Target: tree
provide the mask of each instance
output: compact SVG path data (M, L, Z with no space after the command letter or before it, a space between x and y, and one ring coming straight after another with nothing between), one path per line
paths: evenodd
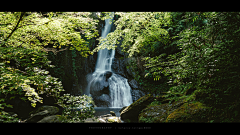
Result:
M170 14L166 12L131 12L129 13L119 12L114 13L119 16L121 16L113 23L117 26L115 31L108 34L106 38L104 39L99 38L101 46L99 46L92 51L95 52L99 50L100 49L108 48L109 49L115 49L114 44L119 43L119 40L123 39L122 45L123 51L127 51L129 53L129 57L133 56L135 52L139 53L140 48L141 48L149 43L153 41L160 41L167 42L168 34L168 32L164 29L160 27L166 25L171 22L170 21Z
M64 91L61 82L57 81L57 78L49 76L47 70L54 67L47 58L47 51L51 50L56 51L56 50L44 47L51 45L59 51L62 46L70 46L70 49L76 48L80 52L82 56L87 57L90 53L87 43L81 36L80 32L87 38L92 38L98 35L96 28L97 21L89 17L92 14L86 12L82 13L68 12L64 13L58 12L55 13L51 12L45 14L34 12L0 12L0 64L0 74L1 72L0 81L0 101L2 102L0 106L2 110L4 107L13 107L10 105L6 104L6 101L17 97L23 100L29 100L34 108L37 102L43 103L40 95L45 93L49 96L53 96L57 100L61 91Z

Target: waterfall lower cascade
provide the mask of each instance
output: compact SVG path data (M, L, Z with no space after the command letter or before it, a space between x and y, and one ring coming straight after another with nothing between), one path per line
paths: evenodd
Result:
M94 94L95 96L98 92L99 94L99 89L104 89L102 88L108 87L109 93L107 94L101 94L103 95L96 98L101 98L101 100L104 100L110 103L107 107L121 107L130 105L132 103L131 88L128 83L126 78L114 73L113 72L111 68L112 62L114 58L115 54L115 50L111 49L110 51L106 48L99 51L96 65L95 70L91 77L88 81L88 85L85 92L86 95L90 96ZM105 25L102 32L102 38L105 38L107 35L111 30L112 23L108 23L113 19L106 19L105 21ZM115 13L112 13L111 18L113 18L114 14Z

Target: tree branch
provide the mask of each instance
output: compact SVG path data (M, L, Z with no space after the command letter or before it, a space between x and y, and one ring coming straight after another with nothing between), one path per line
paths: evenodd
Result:
M7 41L17 29L17 28L25 13L26 12L21 12L20 18L19 19L16 25L12 31L8 36L3 42L3 45L1 46L6 47L5 43L7 42Z
M52 51L54 54L55 56L58 52L63 51L68 49L68 46L67 48L59 50L58 50L55 48L44 48L40 50L45 51L47 51L45 52Z

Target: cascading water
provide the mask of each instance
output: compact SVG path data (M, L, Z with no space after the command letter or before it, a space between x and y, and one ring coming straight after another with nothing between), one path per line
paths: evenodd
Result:
M98 84L102 83L101 84L102 87L109 85L109 89L110 93L109 94L110 98L109 103L110 101L110 106L108 107L121 107L130 105L132 102L131 89L127 81L127 79L117 74L113 73L111 67L115 54L115 50L111 49L110 51L106 48L99 51L98 54L97 62L95 70L91 77L91 79L89 80L87 88L85 92L86 95L91 96L90 91L91 93L91 90L97 89ZM113 19L106 19L104 28L102 32L102 38L105 38L110 31L111 29L112 24L108 23ZM106 72L111 73L111 77L108 78L108 82L106 82ZM113 12L110 17L113 18L114 14ZM93 89L92 86L96 86Z

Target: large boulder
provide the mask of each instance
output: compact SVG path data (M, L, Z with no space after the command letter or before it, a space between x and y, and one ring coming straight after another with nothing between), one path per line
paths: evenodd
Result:
M106 80L107 82L107 79L111 77L112 76L112 72L111 71L107 71L105 72Z
M112 116L116 116L116 115L114 111L110 111L110 113Z
M180 100L172 103L166 103L159 105L150 105L146 107L146 108L142 110L138 117L138 122L141 123L158 123L165 122L169 114L173 111L179 107L186 102L184 100Z
M91 94L93 98L95 98L99 96L103 93L102 90L107 87L109 86L109 84L107 80L106 82L106 78L104 74L101 74L99 78L94 78L94 79L91 84L90 89L90 94Z
M111 100L110 96L106 94L102 94L101 96L97 97L96 96L95 102L96 106L101 107L99 106L104 107L109 107L110 105Z
M122 120L126 122L132 122L137 123L138 121L138 115L140 114L141 110L142 110L148 106L152 101L153 103L154 98L151 94L147 94L149 95L146 95L142 97L127 107L122 111L120 115L121 119Z
M159 96L158 101L161 101L162 104L160 105L150 105L141 111L141 112L138 117L138 122L141 123L154 123L173 122L208 122L207 116L210 110L210 107L208 107L204 104L200 102L188 102L184 99L179 100L171 103L165 102L168 101L164 95L160 97Z
M61 123L64 117L63 117L60 115L52 115L50 116L44 117L44 118L37 122L38 123Z
M209 122L209 120L207 118L208 113L209 115L210 107L208 107L204 104L200 102L193 102L191 103L185 103L175 110L167 117L166 122Z
M128 107L129 106L124 106L123 108L122 106L122 110L121 108L119 112L121 113L124 109Z
M29 118L26 120L24 121L27 123L35 123L47 116L53 115L57 113L58 113L59 109L57 107L53 106L42 106L40 107L35 110L31 112L30 113L30 118Z

